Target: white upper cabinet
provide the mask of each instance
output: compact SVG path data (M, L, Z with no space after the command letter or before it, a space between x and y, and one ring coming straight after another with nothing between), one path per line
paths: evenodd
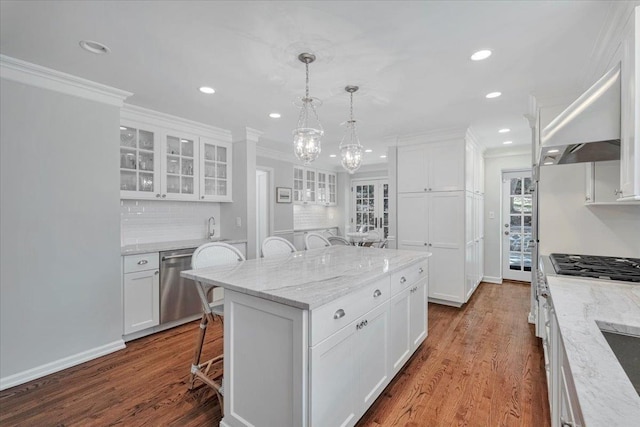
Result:
M464 190L465 156L464 141L443 141L411 146L398 147L398 192L402 193L411 192L450 191Z
M621 150L620 177L620 192L618 200L623 201L640 200L640 107L637 103L640 99L640 78L638 78L640 55L640 5L632 12L625 27L622 41L620 47L622 57L621 62Z
M121 199L191 200L212 201L220 202L231 201L231 166L232 162L231 133L160 113L136 107L125 105L121 112L120 139L120 163Z
M297 204L318 204L326 206L335 206L337 203L337 175L333 172L298 166L294 166L294 175L293 202Z

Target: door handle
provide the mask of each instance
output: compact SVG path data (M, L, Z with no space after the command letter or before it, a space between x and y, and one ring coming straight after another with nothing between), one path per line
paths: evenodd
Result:
M505 235L509 235L510 234L509 231L505 231L504 233Z
M190 257L194 254L192 253L188 253L186 254L175 255L169 256L164 256L162 257L162 261L173 259L183 258Z

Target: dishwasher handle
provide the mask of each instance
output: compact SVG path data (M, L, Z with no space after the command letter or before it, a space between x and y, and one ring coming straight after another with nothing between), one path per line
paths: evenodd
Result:
M188 253L186 254L173 255L167 256L163 256L161 260L163 261L173 259L185 258L190 257L194 254L192 253Z

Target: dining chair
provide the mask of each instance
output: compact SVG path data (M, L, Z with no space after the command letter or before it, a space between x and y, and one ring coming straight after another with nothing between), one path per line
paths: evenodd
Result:
M213 389L218 399L222 413L224 412L222 378L222 368L215 369L216 375L210 372L213 366L221 365L225 356L221 354L205 362L201 362L201 358L207 325L218 317L222 320L224 304L219 301L212 303L211 298L215 286L195 281L196 289L200 298L203 310L191 371L189 389L193 390L196 379L201 381ZM192 255L191 268L196 269L234 264L245 260L244 256L237 248L222 242L205 243L197 248Z
M331 246L331 243L325 237L318 233L311 232L306 234L304 239L305 245L305 250L327 247Z
M344 238L339 236L332 236L327 238L331 245L340 245L351 246L351 242Z
M374 230L372 230L367 232L367 235L363 244L363 246L365 246L369 247L375 245L376 245L377 248L377 245L380 241L381 240L379 232Z
M292 243L285 239L280 237L275 236L271 236L264 239L261 246L261 255L263 258L287 254L291 253L296 252L296 248Z

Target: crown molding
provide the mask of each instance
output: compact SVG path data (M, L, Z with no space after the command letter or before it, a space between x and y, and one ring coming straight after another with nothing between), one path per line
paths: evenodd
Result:
M532 150L531 146L526 144L523 144L514 146L510 147L499 147L487 149L484 153L484 158L494 158L516 156L526 155L531 156Z
M264 132L258 130L253 128L247 127L245 128L246 136L247 140L253 141L257 143L264 133Z
M227 130L222 129L201 123L156 111L142 107L129 104L124 104L121 110L121 119L127 119L165 128L175 126L193 133L200 134L204 134L213 138L227 142L231 142L231 132Z
M45 67L0 54L0 78L65 94L106 104L121 107L127 97L131 97L132 93L101 84Z

